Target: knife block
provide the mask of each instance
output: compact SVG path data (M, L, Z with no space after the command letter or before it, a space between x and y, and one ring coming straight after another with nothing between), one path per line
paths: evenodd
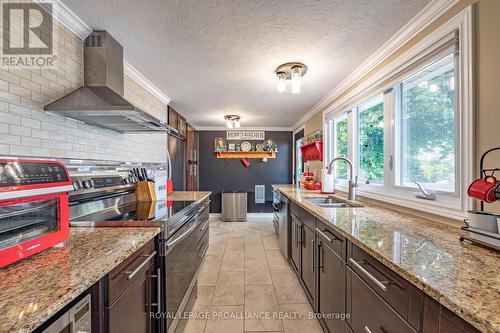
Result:
M136 192L137 196L137 201L142 202L152 202L157 201L154 186L154 182L141 181L137 184L137 188Z
M151 202L148 202L142 201L137 203L137 217L141 220L149 220L154 218L155 216L155 204Z

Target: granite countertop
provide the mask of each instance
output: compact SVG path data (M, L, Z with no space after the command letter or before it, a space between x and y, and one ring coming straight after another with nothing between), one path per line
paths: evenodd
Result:
M73 300L159 233L162 229L154 227L147 228L70 228L69 239L59 247L55 247L0 269L0 332L28 332L32 331Z
M301 206L322 221L331 225L340 233L364 250L388 266L443 305L483 332L500 332L500 256L497 252L468 243L460 243L459 238L464 232L458 227L362 202L363 207L334 209L315 206L303 198L310 196L321 196L318 191L309 191L297 188L292 185L272 185L287 197ZM340 195L340 199L346 198Z
M170 194L167 197L168 200L177 201L188 201L192 200L195 201L200 202L210 197L211 193L212 192L202 191L175 191Z

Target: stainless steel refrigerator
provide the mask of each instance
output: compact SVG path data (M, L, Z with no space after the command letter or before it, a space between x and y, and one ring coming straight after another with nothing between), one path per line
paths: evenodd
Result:
M185 140L173 135L169 134L168 137L168 153L169 157L170 173L169 177L173 182L173 191L184 191L186 187L185 173L186 167L185 148L186 144Z

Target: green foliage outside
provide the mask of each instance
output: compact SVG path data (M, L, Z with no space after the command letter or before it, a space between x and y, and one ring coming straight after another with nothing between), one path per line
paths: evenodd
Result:
M407 88L403 82L403 105L402 122L406 125L403 129L403 169L402 180L403 184L408 184L414 181L430 184L441 183L437 188L452 190L455 179L455 122L454 109L455 99L454 92L450 86L453 80L453 54L432 66L437 70L442 69L444 64L451 68L443 73L437 73L428 80Z
M383 103L380 103L359 113L359 176L362 181L367 181L371 183L383 183L384 169L384 165L383 118Z
M348 129L347 127L348 123L346 117L345 119L336 123L336 155L334 156L341 157L347 157L348 151ZM348 174L347 163L341 162L336 164L336 178L343 179L347 179Z
M401 176L401 185L412 185L415 180L431 188L454 191L455 181L455 105L454 82L454 55L452 54L422 70L402 83L402 110L399 123L401 124ZM383 103L379 103L359 113L358 125L359 131L359 177L363 182L376 183L383 183L384 178ZM336 156L346 157L348 152L347 118L336 123ZM336 170L336 177L346 179L348 171L346 163L337 163Z

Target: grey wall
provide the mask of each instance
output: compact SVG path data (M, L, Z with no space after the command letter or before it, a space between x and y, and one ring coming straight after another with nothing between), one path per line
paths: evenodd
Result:
M212 200L210 212L214 213L219 213L221 208L221 191L243 191L248 192L248 212L272 212L272 191L271 184L287 184L291 182L292 172L292 132L266 132L266 138L271 138L277 141L279 151L276 159L268 159L267 164L258 159L250 159L251 167L245 168L241 163L239 159L217 159L214 153L214 139L217 137L226 137L226 131L200 131L199 134L199 174L200 190L212 191ZM255 204L254 195L254 185L266 185L266 204ZM242 141L229 141L235 143ZM253 145L257 141L252 141Z

